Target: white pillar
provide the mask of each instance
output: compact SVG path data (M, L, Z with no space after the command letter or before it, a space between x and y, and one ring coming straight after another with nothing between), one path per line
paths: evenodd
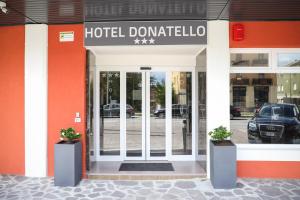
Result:
M48 29L47 25L25 25L25 175L33 177L45 177L47 174L47 77L48 55L47 51L48 41Z
M229 71L230 65L229 40L229 21L208 21L208 25L207 58L207 133L217 127L221 125L230 128L230 82L229 84L230 75ZM207 174L208 178L210 177L209 152L209 137L207 137Z

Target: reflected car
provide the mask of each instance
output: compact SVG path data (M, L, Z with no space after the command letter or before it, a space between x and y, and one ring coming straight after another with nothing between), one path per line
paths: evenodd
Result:
M120 117L120 104L116 104L116 103L114 104L109 104L103 105L103 114L100 110L101 113L101 116L108 117ZM126 114L127 118L129 118L135 115L135 113L133 107L131 105L127 104L126 107Z
M172 106L172 116L175 117L182 117L186 116L189 112L188 109L188 105L174 104ZM153 114L154 114L155 118L156 117L162 118L165 117L165 108L163 108L155 110Z
M235 118L233 117L241 117L241 115L240 108L232 106L230 106L230 118L231 120Z
M264 104L250 121L249 121L247 126L248 138L249 143L299 143L300 135L300 131L299 110L295 104L279 103L281 104Z

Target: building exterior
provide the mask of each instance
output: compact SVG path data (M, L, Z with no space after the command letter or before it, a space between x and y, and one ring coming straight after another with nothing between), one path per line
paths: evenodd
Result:
M221 125L229 128L234 133L232 140L237 144L237 175L241 177L262 178L300 178L300 132L293 128L291 137L276 141L270 138L254 144L250 142L248 132L249 122L263 105L280 103L300 105L300 36L300 17L282 21L258 21L254 19L236 20L218 18L213 20L199 16L203 9L207 11L206 3L197 4L197 20L183 16L175 17L155 15L161 19L139 18L139 14L126 15L127 20L118 20L113 13L118 12L117 8L111 5L105 10L106 1L88 2L86 6L89 20L79 22L74 19L73 24L59 22L51 23L55 18L48 19L48 23L37 24L25 22L12 23L0 14L0 84L0 122L2 129L0 144L0 174L15 174L38 177L54 175L54 145L59 139L59 129L69 127L73 127L82 134L83 156L82 162L84 178L88 174L93 162L124 161L132 160L145 161L185 161L204 162L206 167L206 176L210 178L209 165L209 142L208 132ZM231 106L237 108L241 114L231 119ZM236 25L243 28L241 38L236 38ZM113 21L96 19L100 12L101 17L110 17ZM141 10L134 7L129 7L128 13ZM135 6L147 6L150 12L149 6L145 1ZM272 114L282 116L273 107ZM284 122L276 120L271 125ZM62 13L64 7L60 6L58 10ZM134 17L140 21L131 20L130 16ZM289 118L298 118L298 113ZM233 3L231 11L237 9ZM185 2L189 5L193 5L190 0ZM130 42L124 30L128 31ZM229 9L225 2L224 8ZM67 5L66 10L71 11ZM224 14L222 9L220 15Z

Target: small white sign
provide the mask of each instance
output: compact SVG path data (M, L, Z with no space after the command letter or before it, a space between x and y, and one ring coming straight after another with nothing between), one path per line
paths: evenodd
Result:
M74 40L74 33L73 31L70 31L66 32L60 32L59 37L60 42L73 42Z

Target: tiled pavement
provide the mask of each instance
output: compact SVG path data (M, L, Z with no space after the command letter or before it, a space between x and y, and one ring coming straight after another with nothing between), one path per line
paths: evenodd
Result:
M78 186L74 187L55 187L53 184L53 178L29 178L21 176L16 176L0 175L0 199L61 199L72 200L79 199L84 200L95 199L110 200L114 199L139 200L153 200L157 199L168 200L194 200L211 199L215 200L228 199L233 200L242 199L247 200L266 199L287 200L291 199L296 200L300 200L300 180L281 180L259 179L238 179L237 188L229 190L214 190L208 180L194 179L187 180L141 181L115 181L93 180L82 180Z

